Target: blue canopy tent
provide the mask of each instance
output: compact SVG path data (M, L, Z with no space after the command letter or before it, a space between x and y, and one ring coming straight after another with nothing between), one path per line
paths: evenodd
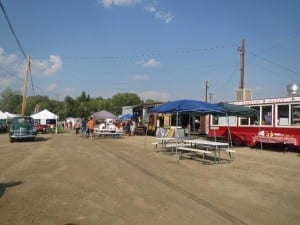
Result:
M202 115L211 114L222 113L223 109L219 106L218 105L200 101L196 100L181 99L181 100L172 101L162 104L151 109L150 112L155 113L176 113L176 128L178 125L178 114L182 112L193 112Z
M171 101L160 105L155 107L150 110L150 112L165 113L186 112L196 112L203 115L207 114L222 113L223 111L222 107L219 106L214 104L209 103L196 100L191 100L183 99L181 100Z
M121 121L134 119L134 115L129 113L129 114L122 115L118 117L119 118L117 119Z

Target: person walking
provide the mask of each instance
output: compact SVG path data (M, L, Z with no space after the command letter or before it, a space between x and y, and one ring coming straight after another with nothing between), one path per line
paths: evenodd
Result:
M89 132L89 136L91 140L93 139L93 135L95 126L95 120L94 122L92 115L87 123L87 125Z

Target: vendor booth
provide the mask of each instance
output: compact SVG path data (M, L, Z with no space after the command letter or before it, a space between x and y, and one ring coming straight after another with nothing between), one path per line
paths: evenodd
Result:
M60 118L57 115L51 112L46 109L30 116L34 119L35 123L43 125L49 124L48 125L56 126L57 122L57 120Z

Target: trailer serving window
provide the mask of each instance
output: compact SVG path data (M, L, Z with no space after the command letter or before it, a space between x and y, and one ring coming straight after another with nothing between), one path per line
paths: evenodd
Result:
M269 106L263 106L261 107L262 125L272 125L272 105L267 105Z
M300 126L300 104L292 104L291 107L291 125L294 126Z
M276 116L277 122L277 126L300 126L300 104L286 104L284 105L278 105L277 108L277 112Z
M259 125L259 118L256 117L260 115L260 107L258 106L252 106L249 108L254 109L258 112L258 115L254 115L250 117L244 117L240 119L240 125L246 126L253 125Z
M285 105L277 105L277 116L276 114L277 121L277 125L280 126L288 126L289 124L289 114L290 116L289 109L289 105L287 104Z

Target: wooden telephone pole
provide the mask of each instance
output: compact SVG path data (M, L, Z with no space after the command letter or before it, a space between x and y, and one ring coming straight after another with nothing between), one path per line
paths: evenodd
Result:
M24 116L25 114L26 106L27 90L28 83L28 79L30 72L30 56L28 56L26 60L24 81L23 91L22 108L21 115Z
M240 89L244 89L244 77L245 73L244 75L245 69L245 39L243 39L241 45L240 49L239 47L240 55L240 87L239 87Z
M242 38L241 47L238 48L240 55L240 83L239 88L236 92L236 100L239 101L252 100L252 93L250 89L245 89L244 85L245 73L245 40L243 39Z
M209 83L208 85L209 81L206 81L205 84L205 102L209 101L208 100L208 93Z

